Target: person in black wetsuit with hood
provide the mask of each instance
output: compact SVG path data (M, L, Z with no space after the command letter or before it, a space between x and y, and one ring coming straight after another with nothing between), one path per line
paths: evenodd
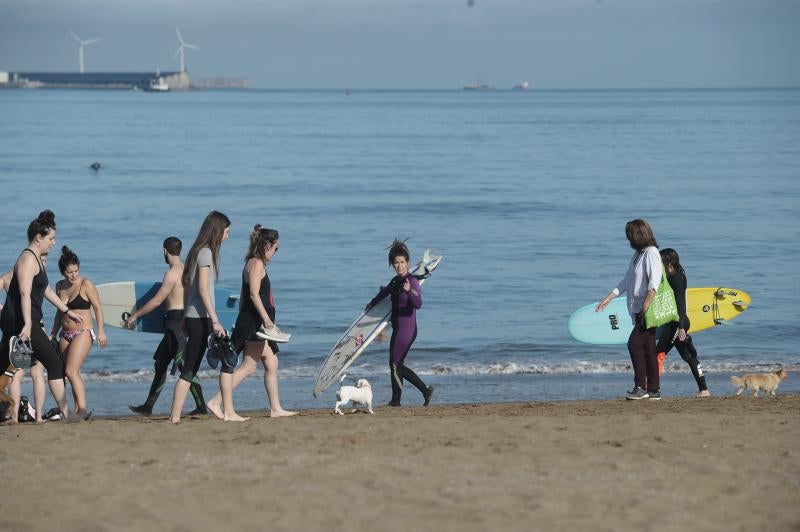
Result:
M671 322L658 329L658 338L657 353L666 355L673 346L675 346L683 360L687 362L699 388L698 397L705 397L710 396L703 371L699 363L696 350L691 337L688 333L691 325L686 310L686 299L687 279L683 268L680 263L678 254L673 248L667 248L660 251L669 284L673 290L680 318L678 322Z

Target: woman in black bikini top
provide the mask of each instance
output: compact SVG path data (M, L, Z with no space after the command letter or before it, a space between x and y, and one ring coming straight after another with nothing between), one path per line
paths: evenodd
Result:
M58 295L68 308L83 319L79 324L69 316L59 312L55 319L51 335L54 338L58 338L65 365L65 375L71 385L77 413L88 417L85 387L81 373L81 368L89 353L95 340L101 349L108 345L104 327L104 318L97 290L91 281L80 275L80 261L76 254L65 245L59 260L59 269L64 278L56 286ZM94 333L91 309L97 318L97 334Z

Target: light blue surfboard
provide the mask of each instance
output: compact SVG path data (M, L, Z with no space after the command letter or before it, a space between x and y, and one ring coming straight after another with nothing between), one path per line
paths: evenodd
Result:
M135 308L139 308L155 295L161 286L160 282L144 281L128 281L97 285L105 324L114 327L121 328L121 324ZM222 326L229 331L233 328L238 313L239 301L239 295L222 289L215 289L215 309ZM135 330L140 332L163 333L163 316L166 310L162 305L137 321Z
M608 345L625 344L633 329L632 320L628 313L626 298L624 296L613 299L603 311L599 312L595 311L597 303L593 303L582 307L575 311L568 320L568 332L576 340L586 343L598 345Z

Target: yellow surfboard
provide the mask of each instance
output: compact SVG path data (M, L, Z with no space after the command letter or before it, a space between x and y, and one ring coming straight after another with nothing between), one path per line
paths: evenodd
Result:
M711 328L724 322L730 321L738 316L748 308L751 302L751 297L744 291L728 288L708 288L687 288L687 315L691 323L689 332L695 332Z

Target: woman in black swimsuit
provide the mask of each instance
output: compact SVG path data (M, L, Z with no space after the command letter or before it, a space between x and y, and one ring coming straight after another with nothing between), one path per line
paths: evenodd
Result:
M65 375L71 386L77 414L87 417L91 414L87 408L85 385L80 372L82 365L87 357L95 340L101 349L108 345L104 327L104 318L97 289L90 280L80 275L80 262L78 257L68 246L63 246L61 256L58 263L60 271L64 278L56 284L56 293L64 304L83 319L79 324L68 315L59 312L55 318L51 336L58 339L65 366ZM97 335L93 329L91 309L97 318Z
M270 280L266 270L267 266L279 249L279 235L277 230L264 228L256 224L250 236L250 245L242 275L242 285L239 311L231 340L235 351L239 353L244 351L242 363L235 371L230 367L223 366L223 372L230 381L230 393L246 378L254 373L260 360L264 368L264 383L269 403L270 417L294 416L297 412L285 410L280 403L278 379L278 345L275 341L267 340L260 336L264 330L271 330L275 327L275 301L272 293ZM208 409L220 419L228 419L222 407L227 403L232 404L232 399L219 392L216 396L207 402Z
M0 343L0 368L13 372L19 371L9 363L9 340L15 335L24 341L31 340L35 358L43 364L47 370L49 387L62 415L62 419L70 419L64 384L64 365L40 324L42 317L42 302L44 298L51 302L56 308L80 324L84 319L67 307L49 286L47 275L40 257L51 249L55 243L56 227L53 211L45 210L29 224L28 231L29 244L22 252L16 262L5 305L0 313L0 328L2 332L2 339Z

